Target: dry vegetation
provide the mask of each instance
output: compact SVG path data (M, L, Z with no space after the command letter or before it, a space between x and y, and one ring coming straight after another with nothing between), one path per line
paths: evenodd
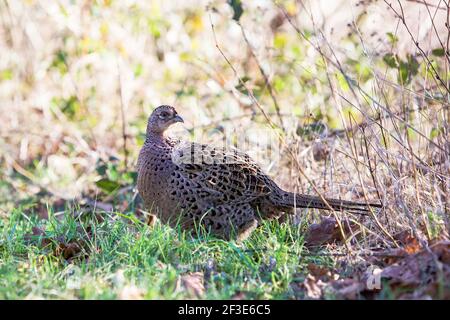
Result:
M30 267L25 247L16 252L10 244L18 239L40 238L34 246L54 245L46 254L61 256L67 270L67 262L93 260L95 226L77 235L79 215L95 212L95 222L115 225L130 237L151 236L151 231L130 231L126 225L144 220L134 188L136 155L143 142L147 117L159 104L174 104L185 120L184 129L172 134L208 143L227 141L250 153L284 189L348 199L383 202L385 210L365 217L337 212L320 222L324 212L303 210L285 224L265 226L242 248L242 252L264 250L264 232L277 235L268 255L276 253L291 244L281 234L307 235L310 252L294 240L296 260L277 261L279 269L284 262L292 272L278 284L274 277L258 275L258 281L270 284L270 293L262 287L244 298L324 298L330 295L347 298L375 297L364 285L365 269L372 264L382 267L390 292L382 298L450 298L449 205L450 145L449 141L450 67L449 1L336 1L336 7L317 2L299 1L185 1L5 1L0 2L0 129L0 273L6 274L18 264ZM209 267L210 259L227 252L227 244L181 243L183 239L162 250L180 250L179 261L184 261L184 249L206 250L195 262L203 265L204 283L215 283L210 273L239 275L236 287L206 289L207 297L236 297L254 286L246 282L248 264L239 269ZM161 282L161 292L128 285L116 295L86 294L89 290L107 292L102 285L71 296L61 292L59 297L177 297L183 284L192 282L185 270L164 257L172 271L162 268L157 258L151 266L166 273L169 282L180 275L172 292ZM60 240L56 227L49 233L47 228L55 215L74 215L71 237ZM257 259L260 274L284 272L276 269L269 258L264 263ZM25 298L30 292L42 297L53 297L44 291L28 290L26 284L16 296ZM303 253L318 256L304 267L297 260ZM4 276L4 287L13 289L16 277ZM325 253L334 257L322 267L315 266ZM163 226L156 226L159 239L169 239ZM203 283L193 290L196 296L205 297ZM5 288L0 297L16 297ZM126 274L129 280L138 274L137 269ZM22 235L14 235L20 220ZM319 253L314 253L311 244L321 247ZM109 270L116 275L121 266ZM248 144L239 143L244 136ZM83 277L94 276L87 271Z

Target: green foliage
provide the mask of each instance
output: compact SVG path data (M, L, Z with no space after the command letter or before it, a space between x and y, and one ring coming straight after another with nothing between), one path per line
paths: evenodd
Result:
M10 69L5 69L0 71L0 81L3 80L11 80L13 77L13 71Z
M411 55L408 54L407 59L406 61L400 61L399 72L399 82L405 84L407 84L411 82L413 76L414 77L418 72L419 64L415 57Z
M393 45L395 45L398 41L399 40L398 37L391 32L387 32L389 33L386 33L388 37L389 42Z
M60 109L62 113L66 115L70 120L75 120L79 118L80 116L80 105L77 97L73 95L66 99L61 97L56 97L52 99L52 101L53 105Z
M66 74L68 71L67 67L67 63L68 53L65 51L61 49L59 51L58 49L51 64L52 69L53 68L56 68L62 74Z
M136 64L136 66L134 70L134 75L136 78L141 76L143 72L143 65L141 63L137 63L139 64Z
M419 67L419 63L416 58L412 55L408 53L406 60L401 60L398 56L391 53L389 53L383 56L383 61L391 68L397 69L398 73L398 82L404 85L409 84L414 76L418 74Z
M350 89L349 85L345 77L342 73L338 72L340 73L336 73L336 77L338 81L338 83L341 89L345 92L350 90Z
M283 79L282 77L275 76L273 82L273 86L277 93L281 92L286 88L287 84L287 79Z
M442 48L435 48L437 49L433 49L432 52L433 55L439 57L443 57L445 54L445 50Z
M147 20L149 32L152 34L155 39L157 39L161 37L162 31L162 25L160 21L159 20L149 19Z
M136 184L137 179L137 175L136 171L128 170L119 170L119 163L118 158L110 157L107 162L99 160L96 167L97 174L101 177L95 183L100 189L109 194L113 193L122 187L128 185L132 185Z
M106 178L99 179L101 180L96 181L96 185L103 190L109 193L111 193L119 189L120 185L120 184L115 181L110 180Z
M249 93L246 87L246 84L247 86L249 81L250 83L251 78L247 76L245 76L241 78L241 80L235 87L238 91L246 95L249 95Z
M284 49L288 43L288 38L286 33L284 33L278 32L280 33L276 33L273 39L273 44L276 49Z
M231 7L233 10L233 16L232 18L237 21L239 21L240 18L243 13L242 3L241 0L228 0L227 2Z
M383 61L391 68L398 68L399 64L396 55L392 54L393 53L388 53L383 56Z
M431 130L430 135L430 139L432 139L436 138L445 131L444 130L442 127L433 127Z

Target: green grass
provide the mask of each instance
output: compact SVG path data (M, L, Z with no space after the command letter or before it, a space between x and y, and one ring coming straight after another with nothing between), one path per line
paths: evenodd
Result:
M15 209L7 219L0 220L0 299L44 298L49 299L113 299L120 298L128 288L138 288L141 296L147 299L179 299L192 297L188 290L177 290L177 281L181 275L198 271L213 270L205 285L206 289L202 299L228 299L242 291L248 299L280 299L299 298L302 293L295 292L291 284L303 281L307 264L311 263L329 265L331 259L311 256L303 246L302 227L274 222L267 222L255 231L248 240L241 243L218 240L207 235L196 238L158 223L151 228L130 215L109 213L100 213L105 219L100 223L91 211L74 217L74 209L68 209L59 215L51 214L48 220L39 220L36 215L26 215L21 209ZM82 243L82 252L67 261L57 249L59 243L75 242ZM33 226L45 230L45 234L31 236ZM46 247L42 243L42 238L51 239Z

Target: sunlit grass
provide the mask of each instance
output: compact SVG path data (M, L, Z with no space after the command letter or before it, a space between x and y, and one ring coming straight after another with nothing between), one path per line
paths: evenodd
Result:
M0 299L53 298L107 299L125 297L127 288L136 287L141 298L158 299L175 299L191 297L186 290L176 290L179 276L193 272L209 272L204 298L217 299L228 299L243 291L247 298L274 299L285 299L297 297L290 285L309 262L329 264L326 260L309 255L303 256L304 250L300 226L267 222L242 243L228 242L206 235L196 238L158 223L151 227L139 221L127 219L111 213L102 213L109 218L98 224L93 216L87 219L75 218L69 209L60 217L50 216L48 222L28 217L21 210L15 210L8 220L1 220L0 267ZM67 242L84 239L86 244L78 255L67 261L54 250L60 242ZM45 235L31 236L33 227L45 229ZM42 237L52 239L48 247L43 247L40 241Z

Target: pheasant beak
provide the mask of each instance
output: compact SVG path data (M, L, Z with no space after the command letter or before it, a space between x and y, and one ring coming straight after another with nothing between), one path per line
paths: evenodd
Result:
M184 123L184 120L178 115L177 115L173 118L173 122L180 122Z

